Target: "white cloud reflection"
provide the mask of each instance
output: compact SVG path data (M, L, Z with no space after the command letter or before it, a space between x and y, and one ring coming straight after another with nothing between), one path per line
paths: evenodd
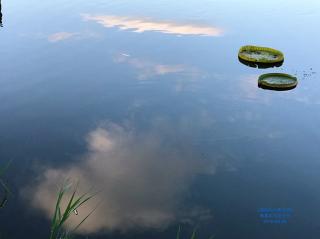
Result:
M52 43L55 43L67 40L74 39L78 40L92 38L99 38L100 36L100 35L94 32L85 31L83 32L58 32L51 34L48 36L46 36L47 40Z
M48 36L48 41L51 42L57 42L69 39L75 36L79 35L79 33L67 32L58 32L53 34L52 34Z
M212 36L215 37L221 36L223 33L223 29L218 27L200 25L192 24L186 24L178 23L171 21L157 21L149 19L143 18L134 18L126 16L102 15L83 14L82 16L84 20L89 21L94 21L102 25L107 28L117 27L122 30L130 30L134 32L140 33L148 31L152 31L159 32L167 34L186 35Z
M117 63L125 63L138 70L138 80L146 80L151 78L155 76L162 76L170 74L184 74L192 78L200 78L203 74L197 68L189 66L182 64L164 64L155 62L148 60L135 57L125 53L121 53L114 56L114 61Z
M98 128L89 133L87 138L88 146L88 153L79 164L63 169L48 169L39 180L39 184L31 190L27 190L33 206L45 212L49 219L52 215L56 199L57 187L65 177L80 181L80 192L93 186L101 191L93 201L80 208L78 216L73 215L67 227L71 228L85 216L93 207L97 200L102 202L98 209L88 219L79 230L83 233L97 232L103 230L126 230L137 227L148 228L163 228L176 220L187 221L195 217L199 220L210 217L210 211L197 207L191 207L186 211L181 209L181 201L194 176L199 173L214 173L215 167L213 161L202 159L190 151L189 147L174 148L167 146L165 141L152 135L139 135L133 131L116 125Z
M139 70L139 74L138 78L141 80L144 80L154 76L159 76L169 74L186 72L187 71L191 69L187 67L186 66L181 64L173 65L161 64L138 58L132 57L130 55L122 53L122 54L115 55L114 60L117 63L126 63L133 67Z

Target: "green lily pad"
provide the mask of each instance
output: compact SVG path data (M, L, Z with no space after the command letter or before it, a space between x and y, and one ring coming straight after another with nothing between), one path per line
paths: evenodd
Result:
M269 74L264 74L259 77L258 82L258 86L261 88L275 90L289 90L294 88L297 86L298 82L297 78L288 74L278 73L267 73Z
M241 63L247 66L254 68L265 69L267 68L278 67L282 66L283 62L284 61L280 62L272 63L267 63L251 62L243 60L240 57L238 58Z
M274 65L277 64L282 64L284 60L284 56L282 52L275 49L270 48L266 47L253 46L247 45L249 46L244 46L240 48L238 55L240 61L244 63L245 62L249 63L266 64Z

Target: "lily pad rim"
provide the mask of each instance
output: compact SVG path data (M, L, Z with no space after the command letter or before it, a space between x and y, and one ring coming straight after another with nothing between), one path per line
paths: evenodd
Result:
M298 81L297 77L295 77L289 74L283 73L268 73L260 75L258 81L258 85L259 85L276 89L289 89L297 86L298 82ZM263 80L265 79L273 76L278 76L288 78L292 80L293 82L289 84L275 84L269 83Z
M267 47L258 46L250 45L245 45L247 46L242 46L239 50L238 57L245 61L259 63L270 63L270 64L282 62L284 61L284 54L280 51L273 48ZM269 59L257 59L243 55L243 51L245 50L254 51L264 51L269 52L273 54L277 55L277 58L272 60L273 59L267 60Z

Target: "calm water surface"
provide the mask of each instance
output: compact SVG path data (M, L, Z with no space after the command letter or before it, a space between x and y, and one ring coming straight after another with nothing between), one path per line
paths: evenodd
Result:
M0 238L48 238L51 218L59 186L67 178L79 182L81 192L93 188L100 192L96 198L82 208L70 220L69 228L84 217L99 200L100 206L77 233L78 238L175 238L178 225L182 225L182 236L187 239L194 228L198 228L199 238L207 238L212 235L219 239L246 238L320 238L320 232L320 122L319 41L320 3L316 0L302 1L290 0L252 1L223 0L186 1L106 0L78 1L2 0L2 27L0 33L0 166L11 160L10 168L2 177L12 192L5 206L0 209ZM238 62L237 53L240 46L248 44L273 47L285 52L285 63L279 68L260 69L246 66ZM258 75L270 72L282 72L296 75L300 80L296 89L281 92L260 89L257 85ZM286 223L265 223L258 212L259 208L289 208L292 212Z

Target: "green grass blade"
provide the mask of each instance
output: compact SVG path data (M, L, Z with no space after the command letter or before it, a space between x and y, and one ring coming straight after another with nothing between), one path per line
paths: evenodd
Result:
M176 239L180 239L181 226L179 224L178 230L176 235Z
M56 203L54 215L52 219L51 226L51 230L50 239L54 239L57 238L58 234L58 233L60 229L59 224L60 220L61 219L57 220L59 212L59 210L61 215L60 205L63 197L63 196L65 192L65 188L61 188L59 191L57 201Z
M97 209L100 204L99 202L92 211L78 224L72 231L73 232L75 232L84 222L85 221L86 221L89 216Z
M196 229L194 229L191 236L191 239L195 239L196 237Z
M7 162L4 167L0 168L0 176L5 173L5 170L6 172L9 167L12 161L13 160L11 160Z
M58 197L56 203L54 215L52 219L52 227L56 221L58 213L60 203L63 196L63 192L62 189L61 189L58 194Z
M53 218L52 217L51 230L50 239L67 239L72 238L68 231L64 231L63 226L68 219L69 219L71 214L78 208L93 198L97 194L89 195L89 193L85 193L78 197L76 196L78 188L78 183L75 187L68 201L66 208L62 212L60 206L64 197L66 193L70 188L71 184L64 186L59 190L55 208ZM89 216L95 211L96 207L75 227L75 228L71 233L78 229Z
M9 193L10 194L12 194L5 182L0 178L0 185L4 190L4 195L0 202L0 208L3 208L8 200ZM0 176L1 176L6 172L10 165L12 161L11 160L7 162L4 167L0 168Z
M5 183L4 183L2 179L0 179L0 185L4 188L5 192L11 194L10 190L9 189Z
M5 194L3 198L0 202L0 208L3 208L5 205L8 199L8 195L5 191Z

